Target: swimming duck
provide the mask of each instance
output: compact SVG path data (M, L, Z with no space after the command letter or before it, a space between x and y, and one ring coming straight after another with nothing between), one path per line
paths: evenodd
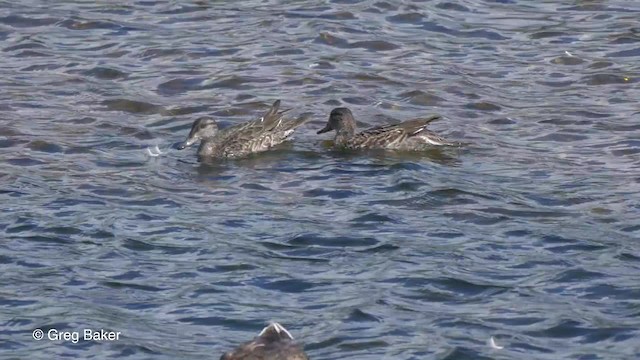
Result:
M263 329L256 338L239 346L234 350L226 353L221 356L220 360L309 360L301 347L294 342L290 333L281 325L277 323L272 323Z
M301 117L297 119L285 119L283 116L288 110L278 112L281 100L277 100L261 118L220 130L212 117L203 117L196 119L186 140L178 145L176 149L181 150L200 141L198 152L199 158L239 158L254 153L266 151L288 139L298 126L302 125L309 117Z
M334 144L337 148L356 149L422 150L435 146L456 146L461 144L448 141L434 133L426 129L427 125L433 121L439 119L440 115L434 115L429 117L413 119L397 124L379 126L368 129L356 134L356 122L351 111L345 107L340 107L332 110L329 117L327 125L316 133L320 134L335 130L336 134Z

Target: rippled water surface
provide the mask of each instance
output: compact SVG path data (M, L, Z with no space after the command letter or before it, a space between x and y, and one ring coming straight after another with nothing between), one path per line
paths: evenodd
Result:
M0 1L0 181L0 356L18 359L94 358L145 359L210 359L255 335L269 320L281 321L301 342L312 359L634 359L640 356L640 4L636 0L582 1L467 0L463 1L135 1ZM257 118L277 98L295 115L310 111L314 118L299 130L295 141L272 152L240 161L198 164L194 148L176 152L170 145L185 138L194 119L209 113L226 126ZM434 150L420 154L346 154L329 151L329 136L315 134L335 106L349 106L364 128L435 113L444 117L430 127L443 136L471 144L461 149ZM85 328L121 331L119 341L36 341L31 336L35 328L77 332ZM148 152L158 146L163 154L155 157ZM491 336L503 350L487 345Z

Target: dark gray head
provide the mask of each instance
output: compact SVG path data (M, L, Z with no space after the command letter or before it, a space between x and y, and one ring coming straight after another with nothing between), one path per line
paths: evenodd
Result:
M339 107L333 109L330 114L327 125L322 129L317 132L317 134L321 134L334 130L337 132L341 132L345 131L349 133L355 132L356 122L351 112L348 108L344 107Z
M178 145L177 144L177 149L181 150L196 143L201 140L209 139L215 137L218 131L218 126L214 119L207 117L201 117L194 121L190 132L186 140Z

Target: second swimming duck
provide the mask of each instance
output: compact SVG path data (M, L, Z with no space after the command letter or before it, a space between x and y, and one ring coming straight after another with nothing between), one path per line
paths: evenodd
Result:
M302 125L309 117L303 117L296 119L286 119L282 116L287 110L278 112L281 100L277 100L261 118L238 125L219 130L214 118L202 117L194 121L190 132L186 140L176 147L181 150L200 141L198 152L199 158L239 158L254 153L266 151L277 145L282 143L290 137L298 126Z
M438 115L410 120L397 124L386 125L375 127L356 133L356 122L351 111L345 107L339 107L331 111L327 125L316 133L321 134L332 130L336 131L334 146L339 148L354 149L377 149L400 150L424 150L433 146L456 146L460 143L451 142L426 129L429 123L440 118Z
M271 323L269 326L265 327L255 339L241 345L234 350L226 353L221 356L220 360L309 360L301 346L295 343L292 336L283 326L278 323Z

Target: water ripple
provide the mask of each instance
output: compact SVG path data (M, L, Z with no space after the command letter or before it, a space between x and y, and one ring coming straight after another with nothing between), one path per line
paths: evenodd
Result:
M140 1L129 4L59 1L56 5L28 0L0 5L1 76L0 119L1 180L0 307L0 348L10 350L13 357L35 359L108 357L132 359L198 359L215 357L257 334L269 320L284 323L314 359L485 359L522 357L540 359L637 359L640 253L638 242L640 143L638 5L624 0L578 2L571 4L519 1L382 1L374 0L207 2ZM222 128L257 117L277 98L291 115L310 114L312 119L296 133L296 140L271 152L239 161L197 163L194 149L177 152L170 145L185 138L195 117L214 116ZM361 129L439 113L444 119L429 126L435 133L470 144L463 148L433 150L418 154L376 152L349 154L330 150L330 136L316 135L333 107L350 106ZM77 332L85 328L121 331L124 338L115 342L33 340L35 328ZM162 153L152 158L145 150L157 147Z

